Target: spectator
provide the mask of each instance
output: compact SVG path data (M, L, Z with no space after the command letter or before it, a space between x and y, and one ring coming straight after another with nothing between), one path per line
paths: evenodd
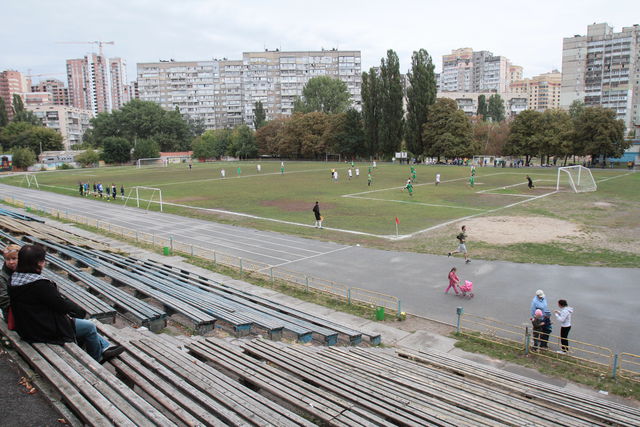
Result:
M86 313L84 309L64 297L58 292L56 284L52 281L41 275L45 262L46 252L42 247L34 245L24 245L18 253L18 264L15 272L12 276L9 291L11 306L15 322L15 329L22 339L30 343L46 343L62 345L66 342L75 342L86 349L87 353L97 361L103 363L125 351L123 346L110 346L109 342L97 333L96 327L90 320L84 320Z
M540 309L543 313L543 314L550 313L548 307L546 298L543 290L537 290L531 304L530 315L533 319L536 309Z
M568 306L567 300L561 299L557 302L561 310L554 310L555 317L561 325L561 330L560 334L561 338L561 350L558 351L558 353L567 353L569 350L569 344L568 335L571 328L571 319L573 311L573 308Z
M8 289L12 275L16 268L20 246L15 244L10 244L3 251L4 263L0 271L0 309L6 322L7 319L7 313L9 306L9 298Z
M533 345L532 350L536 352L539 348L541 343L540 338L542 334L544 323L543 316L543 312L539 309L537 309L534 314L531 320L532 324L533 334Z

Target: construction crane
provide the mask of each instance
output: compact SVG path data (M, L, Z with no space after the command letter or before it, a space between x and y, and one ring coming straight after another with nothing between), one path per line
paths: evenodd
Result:
M67 41L63 42L57 42L57 44L94 44L98 45L99 49L99 52L100 56L104 56L103 53L103 45L113 45L116 43L113 41L98 41L78 42L72 41L70 42Z

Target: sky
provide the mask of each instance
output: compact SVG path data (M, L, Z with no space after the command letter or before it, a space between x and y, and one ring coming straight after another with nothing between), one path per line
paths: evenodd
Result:
M61 0L54 2L31 0L3 0L0 9L0 71L10 69L29 74L48 74L40 78L57 78L65 81L65 61L98 50L94 44L64 42L113 41L115 45L104 45L106 57L120 57L126 60L130 80L135 80L137 63L173 59L177 61L209 60L216 58L242 59L242 52L270 50L315 50L336 48L361 51L363 72L378 64L389 48L397 52L402 73L409 70L412 52L424 47L431 56L438 72L442 69L442 56L457 48L470 47L477 51L484 50L509 58L513 64L524 66L524 76L529 77L561 68L563 36L585 35L589 24L605 22L614 27L614 31L640 22L640 3L636 0L560 0L514 1L492 0L476 1L388 0L351 1L219 0Z

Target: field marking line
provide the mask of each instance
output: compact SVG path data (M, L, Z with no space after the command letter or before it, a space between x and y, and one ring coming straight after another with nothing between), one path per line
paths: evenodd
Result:
M344 246L344 247L329 251L310 256L305 257L295 260L285 262L280 264L274 265L257 270L259 272L267 269L268 268L274 268L279 267L293 263L301 261L303 261L321 256L326 255L337 252L352 248L352 246Z
M485 209L466 207L435 204L432 204L420 202L414 202L401 200L385 199L375 198L371 197L349 196L341 196L346 197L367 200L383 201L388 202L403 203L407 204L427 206L434 207L442 207L456 209L462 209L482 211L485 212Z
M602 182L622 177L633 174L635 172L629 172L622 174L611 177L598 180L596 181L598 182Z
M222 181L234 179L250 178L263 176L292 174L325 171L325 169L311 169L309 170L294 171L286 172L283 174L279 172L249 174L245 175L235 176L231 176L223 178L221 177L200 179L196 180L174 182L161 184L153 184L159 187L164 187L174 185L186 184L203 182L218 181Z

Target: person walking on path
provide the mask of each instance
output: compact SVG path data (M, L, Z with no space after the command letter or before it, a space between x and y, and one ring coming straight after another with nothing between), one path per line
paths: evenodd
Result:
M567 300L561 299L557 302L561 310L554 310L554 314L558 322L560 322L561 328L560 334L561 340L561 350L558 350L559 353L567 353L569 350L569 342L568 338L569 332L571 328L571 319L573 311L573 307L568 306Z
M323 218L320 213L320 210L318 201L316 201L314 206L312 210L314 212L315 218L315 228L319 228L322 229L322 220Z
M456 267L453 267L450 271L448 275L449 284L445 291L445 294L448 294L449 289L452 288L457 296L459 294L458 287L460 280L457 275L456 272L457 271Z
M529 175L526 175L526 178L528 182L528 188L533 190L534 186L533 182Z
M45 263L46 252L42 247L35 245L24 245L18 253L18 265L11 278L9 293L16 331L22 339L30 343L45 343L62 345L66 342L77 342L80 346L85 348L88 354L98 362L103 363L110 359L119 355L124 351L124 347L117 345L112 347L108 341L98 334L94 323L84 319L86 312L83 308L62 296L59 292L55 283L42 275Z
M467 236L466 231L466 227L464 224L461 228L461 231L456 237L459 243L457 249L453 251L448 253L449 258L456 253L462 253L465 259L465 263L469 264L472 261L468 257L468 252L466 246L466 240Z
M536 291L536 295L533 297L530 308L530 315L532 318L535 314L535 311L538 309L542 310L543 314L550 313L544 291L540 289Z

